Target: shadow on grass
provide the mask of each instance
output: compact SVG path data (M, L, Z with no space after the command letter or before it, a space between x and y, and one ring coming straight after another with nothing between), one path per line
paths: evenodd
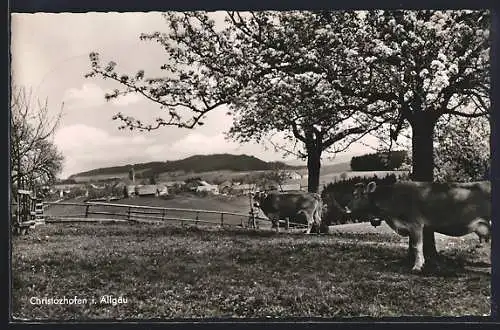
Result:
M468 273L475 273L468 267L490 268L491 264L481 261L471 260L465 251L461 254L449 255L442 252L438 254L436 258L425 263L421 273L416 273L422 276L426 276L448 278L456 278ZM382 246L377 246L377 253L372 255L375 270L382 272L392 272L396 274L407 274L411 272L412 265L410 262L406 249L400 249L397 253L393 248L389 248Z

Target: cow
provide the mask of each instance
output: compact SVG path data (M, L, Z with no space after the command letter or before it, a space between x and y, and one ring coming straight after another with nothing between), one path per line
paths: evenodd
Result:
M323 209L323 205L320 194L314 193L310 193L302 191L290 191L284 192L272 191L270 192L256 192L253 196L255 207L259 207L271 221L273 226L279 233L279 220L284 218L295 219L302 217L306 219L307 227L306 234L310 233L314 224L319 231Z
M420 272L425 262L423 251L423 233L424 229L450 236L462 236L474 232L480 237L480 241L489 240L491 233L490 221L491 217L491 186L489 181L465 183L440 183L405 181L396 182L390 185L378 185L373 181L367 184L360 183L355 186L351 202L348 205L348 209L353 215L366 217L375 226L379 225L382 218L398 235L409 236L409 244L410 260L414 260L412 271Z

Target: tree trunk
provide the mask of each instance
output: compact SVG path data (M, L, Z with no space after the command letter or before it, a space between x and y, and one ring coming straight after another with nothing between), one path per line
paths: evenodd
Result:
M307 149L307 153L308 181L308 192L318 192L319 186L319 180L321 163L320 158L322 153L316 148L312 147Z
M423 181L432 182L433 180L434 159L433 154L433 142L434 130L437 119L436 114L428 111L420 111L414 113L412 124L412 181ZM424 254L425 259L430 261L436 258L437 252L435 242L434 232L424 228L423 236Z
M429 112L417 112L415 114L412 126L412 181L433 181L433 170L434 166L433 147L433 143L434 129L436 121L433 116L426 114Z

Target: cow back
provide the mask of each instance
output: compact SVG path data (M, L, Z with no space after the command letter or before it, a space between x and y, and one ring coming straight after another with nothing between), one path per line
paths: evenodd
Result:
M478 218L491 219L491 186L488 181L465 183L437 183L404 181L395 183L391 186L381 186L372 194L373 202L387 215L410 221L416 218L421 218L425 225L437 229L463 224L465 225ZM458 233L461 229L456 229ZM451 232L452 228L447 230Z
M260 202L260 207L266 215L273 213L279 213L280 217L292 217L296 215L298 211L303 210L312 214L312 213L318 205L321 199L317 194L303 192L301 191L292 191L288 192L271 192L264 198Z

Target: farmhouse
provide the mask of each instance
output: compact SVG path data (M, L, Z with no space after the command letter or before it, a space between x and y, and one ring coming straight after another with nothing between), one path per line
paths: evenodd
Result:
M85 184L81 183L68 183L66 184L56 184L52 186L52 190L53 189L57 191L64 191L73 189L77 189L84 188L85 186Z
M294 183L290 184L282 184L281 187L282 191L300 190L301 190L301 184L299 183Z
M157 196L161 196L168 195L168 190L167 186L163 185L156 185L157 191Z
M133 197L135 194L135 185L131 183L133 181L129 180L125 180L118 182L113 186L113 190L116 192L120 192L123 196L128 197Z
M99 185L91 183L89 186L90 186L90 188L98 190L102 190L106 188L106 186L104 185Z
M230 193L232 185L233 185L231 181L227 180L219 184L219 191L224 194L226 194Z
M293 171L289 171L291 172L287 172L287 178L291 180L298 180L302 179L302 175L297 172Z
M196 188L196 192L209 192L215 194L219 194L219 187L216 185L212 185L208 183L205 181L200 181L198 186Z
M163 184L163 185L167 187L167 188L172 187L178 186L179 187L185 185L185 181L166 181L161 183Z
M135 196L135 185L128 185L126 186L127 192L127 196L131 197Z
M168 194L168 190L166 186L160 185L137 185L136 184L134 193L138 196L161 196L166 195Z
M247 194L256 190L256 185L254 184L236 184L231 187L231 190L234 194L241 195Z

